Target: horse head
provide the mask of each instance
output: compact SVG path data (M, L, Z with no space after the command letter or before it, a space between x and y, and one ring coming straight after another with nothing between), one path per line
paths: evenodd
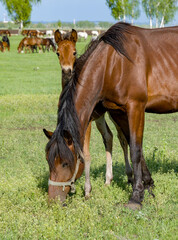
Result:
M76 59L76 47L77 37L77 33L73 28L71 32L71 33L64 35L63 36L59 30L56 30L54 36L55 36L55 40L57 44L57 57L58 55L60 65L61 65L63 77L63 81L62 85L64 86L64 85L68 79L70 79L74 66Z
M49 140L49 141L46 147L46 158L48 162L49 166L50 174L48 184L48 192L49 200L55 199L59 198L61 202L65 201L67 195L70 191L73 192L75 191L74 184L75 180L79 178L82 174L84 169L84 162L79 158L77 158L75 153L74 146L72 139L69 133L65 132L64 135L64 152L58 152L58 144L60 144L56 142L56 138L55 133L48 131L44 128L43 131L46 136ZM72 159L69 162L68 159Z

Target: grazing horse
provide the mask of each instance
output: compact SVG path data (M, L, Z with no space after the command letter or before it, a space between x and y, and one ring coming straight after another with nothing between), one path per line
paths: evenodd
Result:
M178 27L170 27L159 29L146 29L137 27L124 23L117 23L110 28L103 34L98 42L93 42L93 47L80 58L76 63L76 68L71 80L65 87L60 97L57 126L50 139L46 147L46 156L49 164L50 172L49 187L48 191L50 197L54 198L59 196L63 201L73 185L74 180L81 176L83 165L83 148L85 135L89 122L92 118L92 112L107 111L110 115L115 124L116 128L120 127L125 136L130 147L130 154L133 167L134 176L133 191L129 202L127 206L133 209L140 208L144 195L144 188L148 186L152 187L153 180L144 160L142 147L144 127L145 112L156 113L160 114L178 112L178 56L177 52L178 46Z
M8 37L7 36L3 36L2 41L4 47L4 51L7 47L8 51L10 51L10 42Z
M42 49L41 45L42 43L42 39L37 37L31 38L26 37L24 38L23 38L19 44L18 48L17 49L19 54L23 49L25 46L25 52L27 52L27 48L29 51L35 48L36 46L39 47L39 51L40 50Z
M52 48L54 53L56 50L56 48L53 42L50 38L42 38L42 44L41 42L42 45L43 51L44 53L47 49L48 53L50 49L50 45ZM44 48L45 45L45 50Z
M75 70L74 66L76 61L76 50L75 46L77 41L77 35L76 31L72 28L72 32L65 35L63 35L56 29L55 36L55 40L58 46L57 53L62 70L62 87L64 90L64 87L71 79L72 74ZM113 178L112 167L112 141L113 137L112 133L107 124L105 120L104 114L97 114L93 120L95 120L96 125L98 129L102 136L105 147L107 164L106 165L106 179L105 184L109 186ZM86 177L85 185L85 197L88 198L91 190L90 175L90 165L91 163L89 150L89 146L91 131L91 123L90 123L86 132L84 145L85 167L85 179ZM131 183L133 182L132 175L132 170L129 163L128 158L128 146L125 138L122 133L118 131L118 137L124 152L126 167L126 173L128 177L128 182Z

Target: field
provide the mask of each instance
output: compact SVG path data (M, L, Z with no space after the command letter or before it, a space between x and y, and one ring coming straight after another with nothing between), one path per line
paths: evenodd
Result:
M131 187L127 185L127 180L124 168L123 154L113 125L107 117L108 122L114 134L113 153L113 166L114 178L110 187L104 187L106 161L104 147L101 137L93 122L90 150L92 159L91 170L92 193L90 200L84 201L84 174L76 183L76 193L68 197L66 207L61 207L60 202L49 205L47 199L48 165L45 159L45 148L47 140L43 133L43 128L53 131L56 125L58 100L61 89L61 72L56 54L52 52L37 54L18 54L16 50L22 36L13 36L10 38L11 44L11 52L0 53L0 239L29 239L49 239L76 240L91 239L148 240L165 240L178 239L177 231L178 221L178 181L177 177L178 167L178 113L167 115L146 114L146 118L144 138L144 155L155 182L154 199L146 192L142 210L138 211L132 211L123 207L130 197ZM86 41L77 43L78 54L85 50Z

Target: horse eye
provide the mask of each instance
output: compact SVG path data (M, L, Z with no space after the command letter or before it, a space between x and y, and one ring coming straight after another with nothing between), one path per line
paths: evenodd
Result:
M59 58L60 55L57 51L56 53Z
M76 55L76 51L72 53L74 54L73 55L75 56Z
M68 163L63 163L62 166L64 168L68 166Z

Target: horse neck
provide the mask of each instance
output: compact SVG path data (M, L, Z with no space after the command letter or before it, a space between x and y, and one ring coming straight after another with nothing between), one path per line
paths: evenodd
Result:
M104 83L104 78L106 67L107 51L107 47L102 48L104 43L99 43L101 44L97 48L91 55L84 66L83 67L81 72L78 78L78 82L76 86L75 99L74 98L75 104L75 106L77 113L81 126L81 135L82 141L84 140L85 132L87 128L92 113L97 103L101 100L102 95L102 90ZM99 58L96 56L100 56Z

